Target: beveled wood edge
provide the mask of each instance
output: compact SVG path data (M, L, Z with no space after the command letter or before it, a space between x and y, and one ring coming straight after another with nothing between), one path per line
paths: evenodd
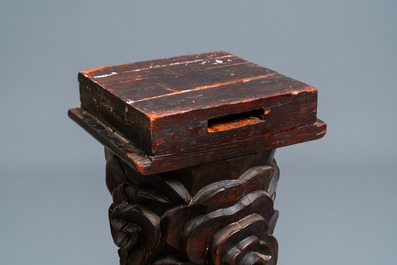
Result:
M88 112L80 108L75 108L68 111L68 116L78 124L102 144L127 163L137 170L141 175L148 175L161 173L180 169L197 165L235 157L226 153L214 159L211 155L211 149L207 153L193 154L183 154L176 156L152 156L137 147L120 134ZM264 145L259 151L264 150L270 150L285 146L318 139L323 137L326 132L326 124L319 119L313 124L296 128L283 132L276 133L268 138L269 143ZM291 135L302 135L299 139L292 140ZM253 154L241 151L240 156Z
M141 150L133 145L122 136L105 124L86 111L85 111L80 108L76 108L72 109L69 109L68 114L69 117L84 129L103 145L111 150L115 154L132 166L139 172L144 175L149 175L153 173L151 169L152 165L152 161L151 157Z

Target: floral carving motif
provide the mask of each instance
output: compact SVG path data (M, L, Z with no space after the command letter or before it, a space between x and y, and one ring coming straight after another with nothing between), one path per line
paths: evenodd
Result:
M110 152L106 150L107 166L107 185L113 197L113 203L110 207L109 214L112 236L115 243L119 248L120 264L125 265L129 264L140 265L148 264L163 265L200 265L209 264L213 265L234 264L248 265L259 264L276 264L278 247L277 241L272 235L279 212L273 209L273 203L279 175L278 168L274 161L271 165L257 166L250 168L237 179L227 179L216 181L203 187L195 194L191 194L180 179L171 173L147 176L142 176Z

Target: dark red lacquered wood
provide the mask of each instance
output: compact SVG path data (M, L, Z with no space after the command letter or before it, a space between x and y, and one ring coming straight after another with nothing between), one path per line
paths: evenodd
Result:
M317 90L313 87L263 67L253 64L226 52L208 53L96 68L79 73L81 104L81 110L72 110L69 115L107 146L120 155L119 149L140 149L151 162L142 164L142 159L134 160L136 156L122 157L130 162L143 174L151 174L169 170L173 170L208 162L249 154L320 138L325 134L326 124L316 118L317 98ZM111 132L108 136L99 128L103 124L103 128L112 128L125 143L121 148L115 141ZM128 148L126 143L135 146Z
M313 87L225 52L213 52L89 69L79 73L81 108L69 109L69 116L105 146L106 166L106 183L114 201L108 210L112 238L119 249L120 265L232 265L277 264L278 245L273 233L279 212L273 208L275 193L279 177L279 170L273 157L276 148L321 138L326 133L326 124L317 118L317 90Z

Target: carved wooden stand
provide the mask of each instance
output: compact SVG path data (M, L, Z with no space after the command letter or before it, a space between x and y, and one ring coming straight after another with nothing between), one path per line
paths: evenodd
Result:
M120 265L166 264L243 264L277 264L278 243L272 234L279 214L273 207L279 175L279 170L273 157L276 148L319 138L325 134L326 124L316 118L317 89L224 52L217 52L97 68L80 72L79 77L82 108L69 110L69 116L105 145L106 165L106 184L114 199L109 211L110 228L114 242L119 247Z

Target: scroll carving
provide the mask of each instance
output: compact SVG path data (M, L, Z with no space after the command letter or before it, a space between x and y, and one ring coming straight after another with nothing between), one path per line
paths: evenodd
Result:
M190 190L178 175L171 172L156 175L142 176L112 153L106 149L107 171L107 186L113 197L113 202L109 210L109 217L112 236L115 243L119 248L120 264L125 265L129 264L138 265L148 264L163 265L200 265L209 264L213 265L230 264L252 265L257 264L276 264L278 248L277 240L272 236L278 213L273 207L279 172L277 165L274 161L268 165L255 166L248 169L240 177L229 179L226 175L223 180L219 180L205 186L195 193Z

